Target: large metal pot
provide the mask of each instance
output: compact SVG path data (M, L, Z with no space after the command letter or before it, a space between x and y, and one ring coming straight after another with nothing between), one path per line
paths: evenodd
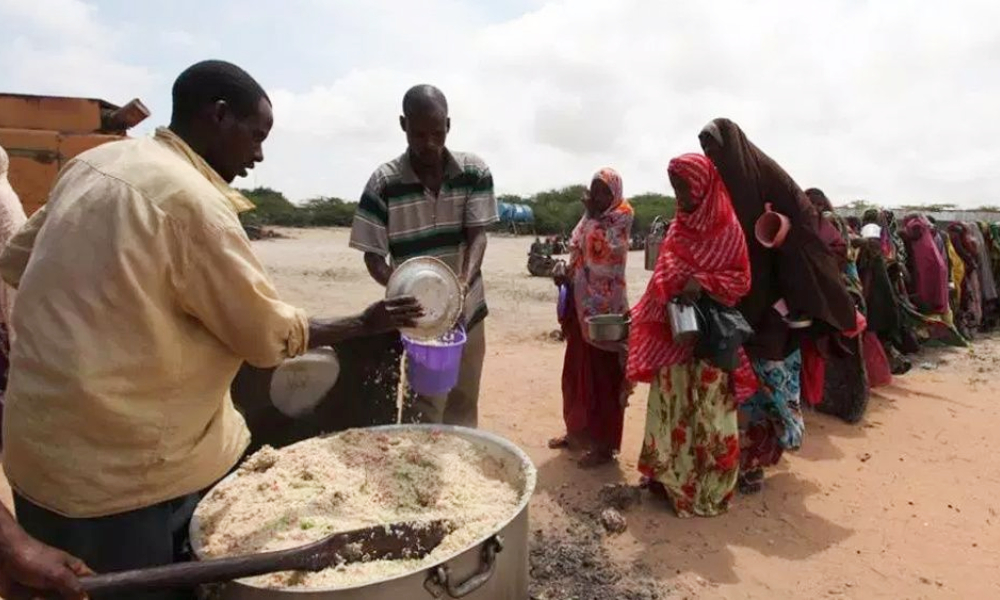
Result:
M230 582L212 593L220 600L405 600L466 598L470 600L526 600L528 596L528 504L536 484L536 470L527 455L515 445L500 437L480 430L440 425L391 425L371 429L378 431L402 431L432 429L467 439L502 462L509 480L521 491L521 500L514 513L500 524L497 529L478 540L471 546L450 556L433 567L359 586L333 589L265 589L242 582ZM200 527L194 518L190 527L190 538L196 557L201 555Z

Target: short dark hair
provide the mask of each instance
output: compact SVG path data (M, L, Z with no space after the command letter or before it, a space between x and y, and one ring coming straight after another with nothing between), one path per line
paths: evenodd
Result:
M264 90L256 80L241 68L229 62L218 60L207 60L194 64L179 75L172 88L172 123L181 124L192 118L205 105L224 100L238 116L245 117L253 114L262 98L271 101Z
M448 113L448 105L446 97L441 90L434 86L426 84L422 84L413 87L408 90L404 96L403 101L403 112L404 116L409 117L419 114L424 114L437 113L447 117Z

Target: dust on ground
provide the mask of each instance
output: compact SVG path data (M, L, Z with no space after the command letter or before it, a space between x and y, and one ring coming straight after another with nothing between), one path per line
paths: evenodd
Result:
M804 447L770 470L762 494L738 498L728 514L715 518L677 519L664 503L643 492L641 502L619 509L628 526L622 534L609 534L600 522L600 512L613 503L601 492L607 484L636 485L636 463L642 439L648 388L638 387L627 412L622 453L617 463L594 470L579 470L573 454L547 449L546 440L563 432L560 383L564 347L552 333L556 328L556 290L550 281L529 277L526 268L529 238L491 237L484 274L491 314L487 323L488 351L481 395L480 425L513 441L529 454L539 470L538 490L531 503L533 597L548 600L592 600L666 598L1000 598L1000 422L997 376L1000 371L1000 338L985 337L968 350L931 350L914 359L913 372L874 392L866 418L854 426L820 414L808 413ZM357 312L383 293L368 277L359 253L348 249L346 230L282 230L287 238L255 242L255 249L270 271L284 298L321 317ZM640 252L631 254L629 269L630 299L638 300L648 279Z
M628 529L618 536L606 533L596 517L605 505L600 493L605 484L637 484L636 460L642 440L648 388L639 386L627 411L622 454L616 464L591 471L577 468L574 455L548 449L546 441L562 432L560 376L564 346L550 335L556 328L556 290L550 281L528 276L526 266L530 238L491 237L483 272L491 314L487 323L488 351L481 396L481 425L517 443L531 456L539 471L539 486L530 508L534 543L535 593L548 593L547 600L628 598L627 593L645 593L651 580L659 598L776 598L799 597L862 598L1000 598L1000 443L997 375L1000 371L1000 338L985 338L966 350L931 350L914 359L914 364L931 363L932 369L917 368L874 394L865 420L851 426L821 414L808 413L805 446L769 472L763 494L738 498L729 514L714 519L677 519L664 503L643 492L643 502L624 511ZM262 242L254 245L286 298L319 315L337 315L359 310L379 296L382 290L367 277L360 254L348 248L346 230L283 231L291 239ZM648 282L641 253L632 253L629 265L629 297L636 302ZM548 570L546 564L583 566ZM621 587L637 580L636 591Z

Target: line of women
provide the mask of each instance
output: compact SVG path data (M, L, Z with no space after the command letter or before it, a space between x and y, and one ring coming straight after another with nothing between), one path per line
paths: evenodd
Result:
M963 346L979 332L995 329L1000 319L1000 300L997 282L1000 278L1000 224L951 222L938 222L929 216L915 213L907 214L899 223L891 211L872 209L851 224L863 241L858 267L866 280L870 280L873 293L877 292L885 318L875 323L890 358L917 352L922 344Z
M765 469L777 463L785 451L799 449L805 434L802 401L852 423L863 417L871 386L889 383L892 371L905 371L908 336L918 344L931 338L954 344L962 341L949 319L927 311L941 309L940 280L955 273L915 271L906 256L922 264L924 254L943 253L920 220L904 222L904 232L896 232L891 214L872 215L879 234L838 216L821 189L803 190L732 121L716 118L699 133L703 153L679 155L667 168L678 210L661 247L655 269L642 298L629 312L625 273L633 212L623 195L621 177L610 168L596 173L584 202L587 209L572 237L569 265L556 278L566 293L560 316L567 344L563 376L563 400L566 434L549 442L552 447L583 447L585 467L608 462L620 449L626 400L635 382L651 384L639 467L645 486L667 499L679 516L713 516L725 512L737 490L750 494L762 489ZM753 330L734 363L725 365L695 351L695 341L673 337L666 309L670 303L695 304L705 299L734 310ZM633 326L627 344L611 345L590 341L585 323L590 316L630 312ZM956 227L941 239L946 249L951 243L966 267L992 259ZM981 322L986 312L970 298L988 286L966 274L959 286L963 318ZM996 305L995 276L989 288ZM770 220L777 228L759 227Z

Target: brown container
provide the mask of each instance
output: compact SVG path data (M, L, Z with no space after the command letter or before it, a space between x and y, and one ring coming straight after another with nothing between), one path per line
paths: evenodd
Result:
M0 94L0 128L51 130L62 132L87 133L101 130L102 107L112 107L108 103L94 99L35 96L10 94Z
M105 143L124 139L126 130L145 119L150 112L137 98L121 108L105 101L96 99L0 94L0 144L11 157L9 180L29 216L44 204L59 171L71 159L84 152Z
M63 165L76 156L86 151L108 142L119 141L126 138L124 136L114 135L90 134L86 135L70 134L60 135L59 146L60 161Z
M60 168L58 162L40 162L30 158L11 156L10 161L10 170L8 177L11 185L20 198L26 214L30 216L46 202L48 194Z
M36 159L42 161L58 161L60 135L55 131L21 129L6 129L0 128L0 146L3 146L11 157L18 156Z
M126 139L118 135L88 134L63 134L52 130L0 129L0 144L7 152L10 157L10 171L8 175L11 185L20 198L26 214L31 215L46 202L48 194L60 169L74 157L88 150L108 142Z

